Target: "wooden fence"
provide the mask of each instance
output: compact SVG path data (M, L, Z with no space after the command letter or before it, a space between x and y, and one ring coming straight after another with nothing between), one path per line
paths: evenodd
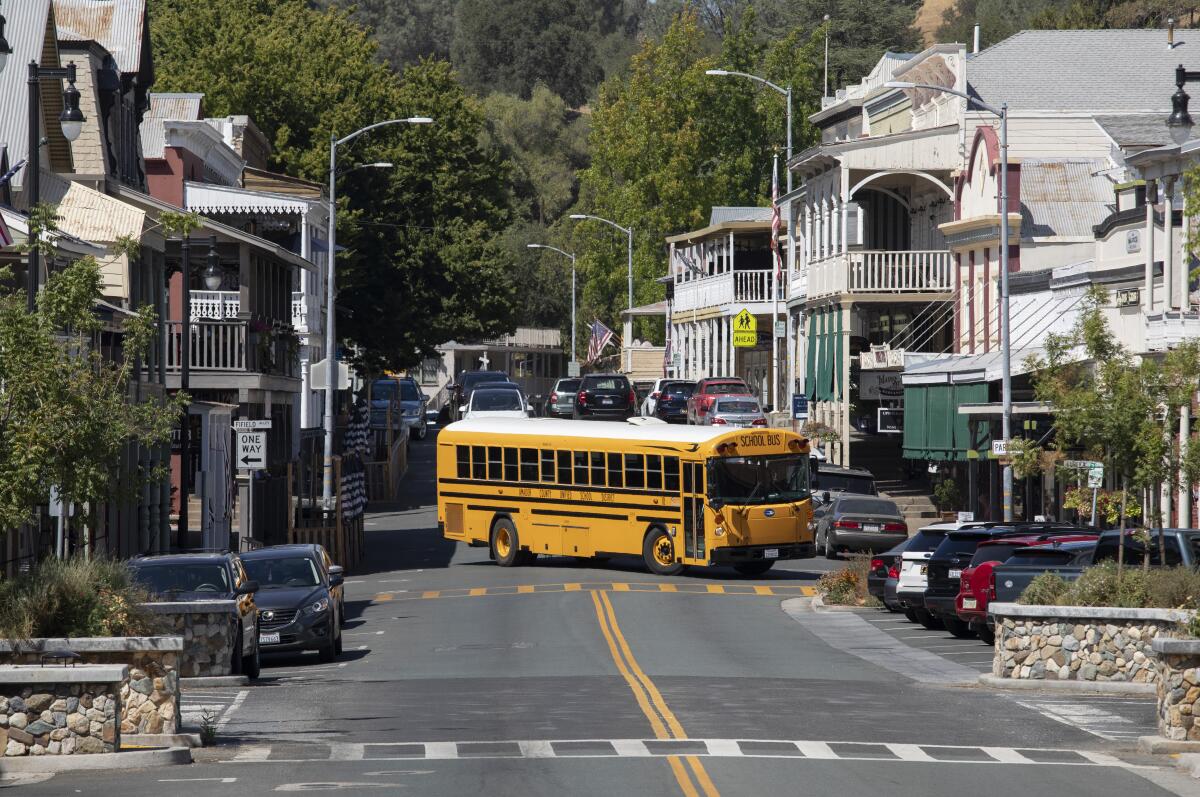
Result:
M323 545L335 562L349 570L361 561L365 546L365 533L361 509L351 517L346 511L347 495L339 488L332 511L325 511L309 501L298 500L297 491L293 492L295 486L306 477L304 471L290 462L288 468L289 504L293 510L289 512L288 543L313 543ZM336 485L343 485L343 457L334 457L334 476Z
M394 436L381 453L385 455L383 459L365 462L368 501L394 501L399 497L400 485L407 468L407 433Z

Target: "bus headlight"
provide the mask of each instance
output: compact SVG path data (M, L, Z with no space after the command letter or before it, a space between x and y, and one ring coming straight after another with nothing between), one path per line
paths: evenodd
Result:
M725 534L725 529L721 526L716 526L714 529L715 536L719 537L723 537Z

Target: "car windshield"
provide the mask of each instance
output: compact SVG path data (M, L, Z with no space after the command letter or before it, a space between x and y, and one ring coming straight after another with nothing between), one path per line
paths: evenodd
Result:
M808 456L786 454L743 457L726 457L710 460L711 469L709 499L718 499L731 504L750 504L800 501L808 496Z
M319 585L321 581L316 567L313 561L306 557L283 557L279 558L247 558L242 561L250 579L257 581L262 589L297 587L311 587Z
M132 567L135 579L153 594L160 594L178 592L196 592L229 593L231 589L227 570L222 564L213 562L181 563L136 565Z
M758 404L755 400L739 399L737 400L723 400L718 402L717 413L757 413L761 411Z
M410 381L403 381L399 383L400 393L400 399L403 401L419 401L421 396L420 392L415 384Z
M976 535L972 534L956 535L951 534L946 536L935 551L934 558L946 558L961 553L974 553L980 542L987 539L987 535Z
M695 392L695 384L689 383L668 383L661 392L665 395L674 398L680 397L685 398L689 397Z
M1054 549L1048 549L1042 552L1026 551L1016 553L1004 561L1004 565L1047 567L1052 567L1070 564L1077 552L1066 551Z
M854 498L840 500L837 505L837 513L842 514L858 514L881 515L900 517L900 512L896 504L892 501L883 499Z
M1018 549L1028 543L1004 543L1006 544L982 545L977 548L970 564L973 566L987 562L1001 562L1006 560Z
M817 487L822 491L845 492L866 495L875 495L874 479L870 476L823 471L818 470Z
M629 391L629 385L625 379L618 377L590 378L587 383L587 389L598 390L614 390Z
M578 389L580 384L580 380L561 380L556 387L554 391L558 392L575 393Z
M520 393L513 390L480 389L473 392L471 400L471 410L480 411L519 411L523 409Z
M739 382L715 382L706 384L704 392L710 394L726 394L749 395L751 390L743 383Z
M371 399L374 401L388 401L392 400L396 397L398 385L394 380L387 379L375 381L371 385Z
M912 552L930 552L936 550L946 535L946 530L922 529L917 532L911 539L910 543L906 550Z

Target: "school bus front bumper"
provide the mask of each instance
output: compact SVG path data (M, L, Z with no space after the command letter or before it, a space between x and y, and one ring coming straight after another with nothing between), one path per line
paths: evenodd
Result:
M710 563L714 565L730 565L765 560L791 560L815 557L815 548L813 543L786 543L778 544L743 546L725 546L712 549L710 553Z

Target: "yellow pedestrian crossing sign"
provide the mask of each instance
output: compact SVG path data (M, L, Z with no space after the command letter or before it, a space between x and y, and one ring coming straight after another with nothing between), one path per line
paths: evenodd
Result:
M733 346L738 347L757 347L757 318L746 309L742 309L732 320L733 336Z

